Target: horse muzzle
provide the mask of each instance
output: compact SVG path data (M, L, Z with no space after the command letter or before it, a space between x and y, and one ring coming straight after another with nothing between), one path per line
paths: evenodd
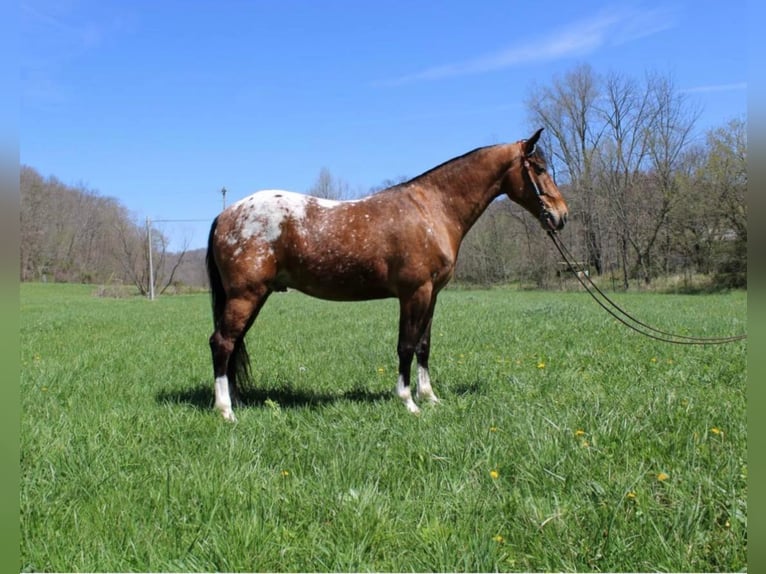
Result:
M543 227L546 231L558 231L564 228L567 218L566 212L560 215L557 215L546 209L542 209L539 219Z

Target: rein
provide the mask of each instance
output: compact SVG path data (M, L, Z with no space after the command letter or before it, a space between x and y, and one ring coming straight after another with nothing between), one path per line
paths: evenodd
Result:
M568 266L568 270L572 272L586 291L604 310L621 323L631 329L643 335L653 339L668 343L683 345L700 345L723 344L740 341L747 338L746 334L723 337L712 337L708 338L688 336L661 330L644 323L627 312L611 299L601 290L575 261L573 257L561 240L554 229L548 228L547 233ZM548 211L542 198L543 194L533 176L528 158L534 154L534 149L523 158L523 164L541 207L540 220L550 224Z
M635 331L650 338L668 343L683 345L705 345L730 343L746 339L746 334L724 337L713 337L709 338L686 336L661 330L651 326L639 320L623 309L612 300L598 287L575 261L573 257L554 230L548 230L547 233L568 266L568 270L572 272L591 297L605 310L622 324Z

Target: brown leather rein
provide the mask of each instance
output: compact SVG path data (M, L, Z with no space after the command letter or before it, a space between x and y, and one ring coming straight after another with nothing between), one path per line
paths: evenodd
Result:
M603 292L590 278L580 265L576 263L574 258L554 230L548 230L547 232L559 252L568 266L568 270L572 272L591 297L614 318L627 327L647 337L668 343L686 345L704 345L732 343L746 339L748 335L744 334L732 336L710 338L687 336L658 329L647 324L634 317L618 305Z

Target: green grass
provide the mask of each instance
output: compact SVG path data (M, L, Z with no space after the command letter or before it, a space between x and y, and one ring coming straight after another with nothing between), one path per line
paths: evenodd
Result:
M95 298L89 286L21 285L22 416L21 569L31 571L734 571L746 569L746 343L713 347L672 346L640 337L616 323L582 293L535 293L506 290L448 291L441 295L433 330L432 379L442 403L412 417L392 394L396 373L396 301L350 304L321 302L295 293L272 296L248 337L256 384L250 405L237 410L238 424L226 424L213 409L212 376L207 340L212 325L205 295L163 297L158 300ZM615 295L622 305L649 323L700 337L734 334L745 330L746 293L696 296L644 294Z

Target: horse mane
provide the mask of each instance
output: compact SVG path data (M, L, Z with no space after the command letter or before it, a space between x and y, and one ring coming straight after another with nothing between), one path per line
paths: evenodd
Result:
M392 190L396 190L404 187L421 182L432 177L435 173L447 171L451 169L457 169L461 163L477 154L482 153L488 150L508 145L507 143L501 143L478 147L463 154L448 160L416 176L405 181L375 192L380 193ZM547 158L540 146L538 144L535 148L530 158L534 157L543 167L547 167Z
M455 165L472 156L479 153L502 144L496 144L476 148L461 155L448 160L426 171L399 185L404 186L417 182L422 179L426 179L431 176L434 172L441 171L451 166L455 168Z

